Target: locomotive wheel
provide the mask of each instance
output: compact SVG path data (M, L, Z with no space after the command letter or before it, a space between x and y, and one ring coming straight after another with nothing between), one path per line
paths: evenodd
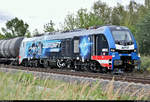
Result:
M86 71L90 72L90 67L88 62L86 62L83 66L82 70L83 69Z
M44 60L43 67L46 68L48 67L48 61L46 60Z
M91 62L90 67L91 71L94 72L99 72L100 70L98 67L96 62Z
M35 60L34 63L34 67L38 67L39 65L37 60Z
M80 66L79 65L75 65L74 69L77 71L81 70L80 69Z
M58 60L57 63L57 67L60 68L61 68L60 60Z
M38 67L38 61L36 59L34 66L37 67Z
M125 72L132 73L134 70L134 66L132 65L125 65L124 70L125 68Z
M61 69L65 68L65 66L66 66L64 61L62 61L58 60L57 63L57 67Z
M135 70L131 67L130 68L126 68L125 71L126 72L131 73Z
M101 70L102 73L107 73L107 68L106 67L102 67Z
M29 62L29 67L33 67L32 61L31 60L27 61Z
M28 61L25 61L24 64L25 67L28 67Z
M74 70L79 71L81 68L81 66L79 61L75 61L74 66Z
M29 61L25 61L24 65L25 63L25 67L32 67L33 65L32 66L32 61L30 59Z
M38 62L39 61L36 60L32 61L33 68L34 67L38 67Z

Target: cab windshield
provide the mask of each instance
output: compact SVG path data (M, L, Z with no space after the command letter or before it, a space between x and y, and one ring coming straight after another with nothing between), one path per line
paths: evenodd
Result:
M131 42L132 40L131 36L129 32L130 31L112 31L112 35L113 35L115 41L122 41Z

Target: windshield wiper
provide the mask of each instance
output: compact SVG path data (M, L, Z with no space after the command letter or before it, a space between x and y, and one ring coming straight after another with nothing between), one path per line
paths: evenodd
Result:
M127 41L127 34L125 34L125 39L123 40Z

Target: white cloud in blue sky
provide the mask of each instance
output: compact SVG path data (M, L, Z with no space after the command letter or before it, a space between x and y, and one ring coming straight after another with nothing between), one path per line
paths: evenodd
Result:
M8 19L9 20L10 18L17 17L20 19L22 19L29 24L30 28L28 29L32 32L36 27L41 33L43 30L43 25L49 22L49 20L54 20L52 21L56 24L56 28L60 28L59 23L63 23L64 21L65 16L69 13L76 13L77 10L81 8L88 8L88 10L90 10L94 2L99 1L97 0L0 0L0 27L4 26L4 25ZM117 2L118 2L124 5L128 4L130 0L101 0L105 2L110 6L113 6L117 4ZM133 1L137 1L141 3L144 3L144 0L135 0Z

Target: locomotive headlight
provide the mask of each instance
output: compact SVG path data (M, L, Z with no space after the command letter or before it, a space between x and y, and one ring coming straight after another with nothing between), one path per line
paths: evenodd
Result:
M103 52L108 52L108 49L107 48L103 48L102 51Z
M113 48L110 49L111 52L115 52L115 49Z
M134 48L134 52L137 52L136 48L135 50Z

